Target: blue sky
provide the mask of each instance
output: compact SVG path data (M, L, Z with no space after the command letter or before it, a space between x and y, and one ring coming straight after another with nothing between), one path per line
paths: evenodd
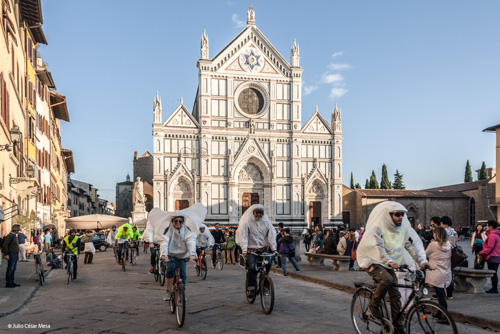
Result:
M257 26L288 61L294 38L299 42L303 72L303 123L311 116L316 104L327 121L336 102L342 111L344 138L344 183L349 185L350 172L362 186L374 169L379 180L383 162L387 165L390 176L399 170L408 189L420 189L463 182L465 163L469 159L473 169L479 169L483 160L489 168L495 162L495 139L493 134L481 132L484 128L500 123L500 2L496 1L273 1L254 1ZM73 178L91 183L100 190L101 197L115 201L115 185L131 173L134 152L152 151L151 131L153 99L158 90L163 101L163 120L167 118L183 96L186 107L192 108L197 86L197 67L201 35L206 28L210 43L210 57L214 56L244 28L248 1L219 1L43 0L44 31L49 44L39 48L52 73L59 92L66 95L71 121L62 126L63 147L73 150L76 168Z

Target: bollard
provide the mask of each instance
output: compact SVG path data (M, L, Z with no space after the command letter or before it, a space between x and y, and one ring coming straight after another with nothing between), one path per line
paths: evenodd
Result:
M302 240L300 234L298 235L293 237L293 245L295 248L295 260L298 262L302 261L301 260L300 252L300 248Z

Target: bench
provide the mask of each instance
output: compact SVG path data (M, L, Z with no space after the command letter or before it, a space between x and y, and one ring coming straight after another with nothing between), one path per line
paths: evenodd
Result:
M486 283L487 279L493 276L495 272L492 270L466 268L460 267L453 270L454 275L454 279L456 283L456 292L466 292L474 294L485 294L484 287Z
M310 266L311 266L323 259L330 260L333 266L333 270L340 271L344 271L349 269L349 265L351 258L350 256L337 255L321 254L312 253L306 252L304 255L306 256Z

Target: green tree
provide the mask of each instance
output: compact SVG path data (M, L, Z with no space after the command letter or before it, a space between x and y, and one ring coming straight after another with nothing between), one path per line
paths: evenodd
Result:
M361 189L361 187L359 183L356 183L355 188L356 189Z
M388 177L387 168L385 164L383 164L382 169L382 176L380 186L381 189L391 189L391 183Z
M370 183L368 179L366 179L365 188L366 189L370 189Z
M350 184L350 188L353 189L354 189L355 186L354 185L353 173L351 172Z
M483 161L480 171L479 176L479 180L483 180L488 178L488 175L486 166L484 161Z
M394 175L393 189L406 189L404 184L403 181L403 174L400 174L398 170L397 169L396 172Z
M370 189L378 189L380 188L374 170L372 170L372 173L370 177L370 181L369 183Z
M471 167L468 159L466 165L465 169L465 173L464 182L471 182L473 181Z

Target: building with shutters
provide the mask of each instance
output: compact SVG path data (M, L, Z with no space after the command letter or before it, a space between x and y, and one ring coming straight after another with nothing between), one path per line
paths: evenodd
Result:
M237 224L244 211L251 205L257 203L263 204L272 222L297 228L320 223L327 226L342 222L342 135L340 110L335 106L330 123L323 118L317 109L307 121L302 120L302 70L298 43L293 41L289 62L285 59L257 27L255 23L255 11L251 7L247 14L247 26L223 49L210 59L209 52L209 40L205 31L202 35L200 57L197 64L199 81L193 110L189 110L181 101L177 108L163 121L161 100L158 93L154 101L153 142L153 178L154 206L166 210L182 209L197 202L203 203L208 209L207 223Z

